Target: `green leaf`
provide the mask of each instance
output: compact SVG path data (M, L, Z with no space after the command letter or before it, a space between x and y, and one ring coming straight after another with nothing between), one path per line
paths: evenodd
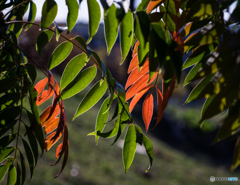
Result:
M7 185L14 185L15 184L17 179L17 175L15 166L11 164L9 168L8 176Z
M240 112L240 101L238 100L234 105L229 108L227 117L223 120L223 123L219 130L217 135L213 143L219 142L220 141L226 138L231 136L237 132L240 126L239 120L240 118L239 116Z
M109 110L114 98L115 93L114 90L114 89L116 82L113 78L110 71L108 69L107 71L106 79L107 81L108 89L108 93L110 100L109 98L109 103L106 111Z
M137 11L145 10L147 7L150 1L151 0L142 0L138 6L136 10Z
M6 123L2 124L1 122L0 127L0 135L2 135L8 131L10 129L14 127L14 126L17 122L17 120L12 120L14 121L8 121L8 124L4 124Z
M62 76L60 83L60 91L66 87L69 83L73 81L73 80L76 76L86 64L87 62L87 57L84 52L81 54L76 56L70 60L63 73Z
M205 57L212 51L213 45L213 44L209 45L204 45L197 48L193 53L193 54L190 55L184 63L182 67L182 69L185 69L197 63L203 59Z
M25 66L27 70L28 74L29 75L31 79L33 84L34 84L34 83L36 79L37 74L36 69L37 68L33 67L35 66L29 63L28 62Z
M137 38L138 38L140 43L138 47L138 58L139 66L142 67L147 57L147 56L149 49L148 35L149 33L150 23L148 18L145 12L141 11L139 13L138 11L135 17L136 24L135 29L135 34ZM142 19L141 21L139 20Z
M68 28L69 27L64 27L58 26L56 22L54 22L56 29L56 40L58 43L59 39L59 38L62 32L66 31Z
M137 146L137 141L136 143L137 136L136 129L134 124L130 124L127 132L125 137L123 149L123 161L125 169L125 173L126 173L131 165L134 158Z
M73 28L75 25L77 21L78 17L79 6L77 0L65 0L66 2L66 4L68 8L67 23L69 33Z
M38 37L37 39L36 46L36 50L37 50L40 57L41 57L41 55L43 48L47 45L45 44L49 43L52 37L54 32L50 30L46 30L42 32L41 32Z
M94 132L88 134L88 136L91 135L99 136L105 138L110 138L115 136L118 132L120 125L120 117L118 117L118 119L114 122L114 126L110 131L103 133L101 131L97 130Z
M70 53L73 47L72 43L69 41L65 41L67 42L64 42L59 45L58 46L54 51L52 54L51 58L50 59L48 67L49 69L50 70L58 65L65 60Z
M27 111L27 114L30 122L34 129L34 133L39 144L42 152L43 154L44 146L44 138L42 128L40 121L39 113L38 108L37 104L36 106L37 91L35 91L35 89L33 85L32 85L29 90L29 96L30 94L29 102L31 107L32 113L31 113Z
M35 3L31 1L30 4L30 8L28 18L28 22L32 22L33 23L35 20L36 15L37 11L37 7ZM27 28L24 30L27 31L32 25L32 24L28 24Z
M5 157L7 157L16 149L13 147L8 147L2 150L1 148L0 153L0 162L1 162L7 158Z
M212 78L214 75L212 75L214 74L210 75L206 77L202 80L200 81L198 85L195 86L195 87L191 92L189 96L185 102L184 104L190 103L189 102L194 100L199 96L202 91Z
M169 12L167 14L166 9L163 5L160 5L160 12L164 12L163 20L165 24L169 30L169 31L173 32L176 31L176 26L175 22L172 17L174 16Z
M96 33L98 29L101 17L101 12L100 7L97 1L95 0L87 0L88 7L89 21L89 37L87 43L89 43L92 39L92 38Z
M84 48L86 52L87 58L91 58L90 57L93 51L88 47L86 45L85 41L82 37L78 36L77 36L73 39L75 40L79 43L80 43L83 48Z
M20 166L18 162L17 163L17 174L16 185L21 185L21 180L22 178Z
M20 106L16 106L18 107L11 107L7 109L6 109L3 111L1 111L0 116L0 120L1 124L6 125L8 123L13 121L20 113Z
M192 5L186 17L186 22L197 21L204 20L202 19L209 17L207 16L213 15L213 14L216 10L216 2L213 0L202 0L200 1L196 1L193 6Z
M12 164L14 160L14 158L10 157L6 159L8 160L7 161L4 165L0 166L0 183L2 181L7 172L9 168Z
M105 38L107 46L107 53L110 54L112 48L117 38L118 32L118 21L116 13L117 8L116 8L115 4L112 4L112 5L108 10L104 12L104 28Z
M78 93L83 90L83 89L89 85L96 75L97 71L97 69L95 65L92 66L86 69L77 75L72 82L65 87L60 94L61 99L66 99Z
M40 23L41 29L43 29L49 27L54 20L57 14L58 8L58 7L57 3L53 0L45 0L44 4L43 5L42 10L41 25Z
M150 163L149 168L144 172L147 172L151 169L153 161L153 147L151 141L143 134L141 129L140 127L136 125L137 130L138 132L138 136L140 133L141 140L140 144L142 144L143 143L146 150L146 152L149 158Z
M9 135L7 135L1 138L0 141L0 151L3 150L4 150L4 148L8 146L16 137L16 134L12 134L14 135L11 134Z
M5 95L0 98L0 105L1 105L0 109L1 111L6 108L10 107L17 103L18 103L18 102L20 99L20 94L18 93L9 93Z
M23 145L25 150L29 165L30 169L30 180L32 178L34 167L34 161L32 152L27 142L23 139L22 138Z
M73 118L73 120L80 115L88 110L98 102L102 97L105 93L107 89L107 84L106 80L104 80L96 83L92 88L85 96L79 105L79 106Z
M203 45L210 44L214 42L218 42L218 40L223 32L224 30L224 25L222 21L219 21L208 25L204 27L185 43L184 44L184 45L193 46L195 47Z
M3 72L8 70L14 67L15 65L16 64L8 60L0 60L0 72Z
M97 117L95 128L96 131L98 131L102 132L106 124L109 114L109 110L107 111L106 111L108 107L109 101L109 97L107 97L103 103L100 109L99 110ZM96 144L98 143L99 136L97 135L95 136Z
M36 167L38 159L38 146L35 135L31 132L32 133L27 134L29 143L34 156L35 162L35 167ZM26 131L30 128L25 125Z
M95 53L97 52L92 51L92 53L94 57L97 61L99 65L100 70L101 68L102 74L102 78L105 78L107 71L107 70L104 64L100 59L99 56Z
M4 92L6 92L17 85L18 83L18 79L14 78L7 78L0 80L0 85L1 89L0 90L0 94Z
M19 149L21 164L21 173L22 177L21 175L22 179L22 185L23 185L25 181L26 171L25 160L20 150Z
M131 11L128 11L124 17L120 26L120 40L121 50L122 58L120 63L121 65L124 61L126 57L129 52L133 38L133 16Z

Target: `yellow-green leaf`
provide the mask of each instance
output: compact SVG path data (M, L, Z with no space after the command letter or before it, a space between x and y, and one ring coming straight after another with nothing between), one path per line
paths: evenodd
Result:
M66 0L66 4L68 8L67 23L69 33L73 28L76 23L78 18L78 14L79 6L77 0Z
M42 10L41 25L40 23L41 29L43 29L49 27L54 20L57 14L58 8L57 3L53 0L45 0L44 4L43 5Z

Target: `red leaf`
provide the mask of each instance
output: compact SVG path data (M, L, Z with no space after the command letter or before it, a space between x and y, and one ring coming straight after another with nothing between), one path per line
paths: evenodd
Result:
M157 93L158 107L157 119L155 127L156 127L161 120L163 115L164 110L163 109L163 96L161 92L157 87L156 89Z
M54 140L53 138L56 134L56 131L52 133L48 136L47 137L45 140L45 150L47 151L61 138L62 134L61 132L58 136L58 138L57 136Z
M61 150L62 152L63 143L60 143L56 150L56 158L59 158L60 154Z
M130 87L126 93L126 101L130 99L132 97L139 92L149 84L152 82L153 82L157 75L157 72L156 72L149 83L147 83L148 81L149 75L148 73L144 75L140 78Z
M163 94L159 91L161 90L158 90L158 94L157 92L159 98L158 99L158 111L157 120L156 124L153 129L156 127L161 120L165 109L167 107L168 101L172 94L175 87L175 76L174 76L170 85L163 95L161 95L160 94L160 93ZM162 104L161 102L161 96L162 96ZM161 103L162 105L160 106Z
M55 107L53 112L51 116L50 117L51 108L52 110L52 105L51 105L44 110L40 116L40 122L42 126L42 127L46 125L48 121L52 120L53 119L58 116L58 115L60 111L60 106L57 104Z
M38 107L40 105L53 96L54 92L55 91L51 91L49 95L49 93L48 90L45 90L37 97L36 104Z
M129 106L129 112L131 113L133 109L137 103L146 92L152 87L153 87L153 85L149 85L151 86L148 86L135 95L131 101L130 105Z
M149 71L149 60L147 60L144 64L139 73L139 67L136 67L131 73L128 78L125 86L125 90L131 85L134 83L141 77Z
M44 78L44 79L40 81L35 85L35 90L39 93L36 95L39 95L44 89L48 81L48 78Z
M59 118L55 118L53 119L46 124L45 127L45 133L48 134L54 131L58 126L59 122Z
M135 54L130 62L130 64L128 70L128 74L134 69L137 67L138 67L138 56L139 55Z
M149 2L147 9L147 13L149 13L163 2L165 0L153 0Z
M65 167L66 163L67 163L69 148L68 134L68 130L66 125L64 132L63 141L63 146L61 151L58 156L59 156L59 159L54 165L61 159L61 157L63 154L64 152L64 157L61 169L57 176L53 177L55 178L59 176Z
M62 99L60 102L60 107L61 109L60 114L60 118L59 122L55 136L53 136L53 139L58 138L58 135L63 132L64 128L65 130L66 122L66 118L64 106L63 101Z
M132 54L132 57L136 56L134 55L137 54L139 43L139 39L135 44Z
M146 131L148 131L149 126L152 118L153 112L154 103L153 101L153 97L151 93L149 93L143 103L142 114L143 120L145 124Z

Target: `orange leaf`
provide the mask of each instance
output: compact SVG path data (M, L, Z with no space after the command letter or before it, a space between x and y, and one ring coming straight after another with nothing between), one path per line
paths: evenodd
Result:
M44 110L40 116L40 122L43 128L44 125L46 125L46 122L51 120L57 116L59 114L60 110L60 106L57 104L51 116L50 117L51 108L52 110L52 105L51 105Z
M134 83L141 77L149 71L149 60L147 60L144 64L139 73L139 67L136 67L131 73L128 78L125 86L125 90L131 85Z
M134 55L137 54L139 43L139 39L135 44L132 54L132 57L136 56Z
M149 2L147 9L147 13L149 13L154 9L159 6L163 1L164 3L164 0L153 0Z
M60 143L56 150L56 158L59 158L60 154L61 150L62 152L63 143Z
M45 140L45 148L47 152L61 137L62 135L62 133L59 134L57 138L53 139L53 138L56 134L56 131L52 133L48 136L47 137Z
M151 86L148 86L135 95L131 101L130 105L129 106L129 112L131 113L133 109L137 103L146 92L152 87L153 87L153 85L149 85Z
M152 82L153 82L157 75L157 72L156 72L149 83L147 83L148 81L149 75L148 73L144 75L140 78L130 87L126 93L126 101L128 100L144 88L149 84Z
M59 118L55 118L53 119L46 124L45 127L45 133L48 134L55 130L58 126L59 120Z
M163 115L164 110L163 109L163 105L162 107L163 103L163 96L161 92L158 88L156 88L157 92L158 107L157 120L155 127L156 127L161 120Z
M38 107L40 105L53 96L54 92L55 91L51 91L49 95L49 93L48 90L45 90L37 97L36 104Z
M64 152L64 157L61 169L57 176L53 177L55 178L59 176L65 167L66 163L67 163L69 148L68 134L68 130L66 125L64 132L63 140L63 144L62 149L60 152L58 156L59 157L58 161L54 164L52 165L55 165L61 158Z
M181 32L180 34L182 38L183 38L189 34L190 32L191 27L193 23L192 22L190 23L186 26L184 28Z
M128 74L134 69L137 67L138 67L138 56L139 55L135 54L130 62L130 64L128 70Z
M142 114L143 120L145 124L146 131L148 131L149 126L152 118L153 112L154 103L153 101L153 97L151 93L149 93L143 103Z
M48 78L44 78L44 79L40 81L35 85L35 90L39 93L36 95L39 95L44 89L48 81Z

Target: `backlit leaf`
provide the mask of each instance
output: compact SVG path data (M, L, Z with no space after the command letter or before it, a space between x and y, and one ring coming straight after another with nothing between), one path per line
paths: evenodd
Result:
M8 177L7 181L7 185L14 185L17 179L17 175L15 166L12 164L11 164L9 168Z
M130 99L132 97L137 93L147 86L149 84L152 82L153 82L157 75L157 73L155 73L155 74L149 83L147 83L148 81L148 74L146 74L144 75L131 86L126 93L126 101Z
M54 118L59 114L60 110L59 104L57 104L54 108L53 112L52 109L52 105L48 106L42 113L40 116L40 122L42 127L45 125L48 120L52 120ZM50 115L50 114L52 110L52 115Z
M130 105L129 106L129 112L131 113L133 109L137 103L146 92L152 87L154 86L152 84L151 86L147 86L147 87L143 89L135 95L131 101Z
M197 21L202 20L207 17L211 15L215 12L216 6L216 4L214 0L203 0L199 1L196 1L196 2L191 8L187 15L186 20L188 22L193 21Z
M157 103L158 107L157 118L156 125L161 121L163 114L164 110L163 103L163 96L161 92L158 88L156 88L157 94L157 101L158 105Z
M43 5L42 10L41 25L40 23L41 29L43 29L49 27L54 20L57 14L58 8L58 7L57 3L53 0L45 0L44 4Z
M139 40L137 40L134 46L132 53L132 57L136 56L134 55L137 54L139 44L140 44Z
M38 82L35 86L35 90L37 91L37 95L39 95L44 89L48 81L48 78L47 77Z
M32 81L32 83L34 83L36 79L37 74L36 69L37 68L33 67L35 66L29 63L28 62L25 66L27 70L28 74L30 77Z
M0 152L0 162L1 162L9 156L15 149L14 147L8 147L4 149L1 149Z
M102 83L102 81L97 82L86 95L83 99L79 105L77 110L73 118L74 119L91 108L93 106L100 100L105 93L107 89L107 83L105 79Z
M46 30L42 32L38 35L38 36L36 44L36 50L37 50L40 57L41 57L41 54L43 49L46 45L47 44L48 44L52 37L54 32L50 30Z
M55 67L59 65L59 64L65 60L70 53L72 49L73 46L71 42L69 41L65 41L67 42L64 42L59 45L58 46L54 51L52 54L52 55L49 61L48 68L50 70Z
M133 38L133 16L131 11L128 11L124 17L120 26L120 38L121 48L122 58L120 64L122 64L126 57L130 49Z
M30 4L30 8L28 18L28 22L34 22L35 20L36 15L37 11L37 7L35 3L31 1ZM29 24L25 30L26 31L33 25L31 24Z
M87 62L87 57L85 53L81 53L83 54L78 55L71 59L65 69L62 75L62 77L60 83L60 90L64 89L69 83L73 81L73 80L76 76L86 64Z
M134 69L137 67L138 67L138 54L136 53L133 57L128 68L128 74Z
M48 134L52 132L58 127L59 121L59 117L55 118L53 118L53 119L48 121L45 126L45 133Z
M126 173L131 165L135 155L137 145L136 138L137 140L137 135L135 126L134 124L130 124L124 140L123 153L123 161L125 169L125 173Z
M149 93L145 99L143 103L142 112L143 122L144 120L146 131L148 131L149 126L152 119L153 111L154 104L153 99L153 97L151 93Z
M105 38L107 46L107 53L110 54L112 48L117 38L118 32L118 21L116 13L117 8L116 8L115 4L112 4L112 5L108 10L104 12L104 28Z
M7 172L9 168L12 164L14 160L14 158L10 157L8 159L7 157L7 162L3 165L0 166L0 183L2 181Z
M79 6L77 0L66 0L66 4L68 8L67 23L68 28L68 32L70 32L73 28L76 23L78 18L78 14Z
M46 137L45 142L45 149L46 151L50 150L51 147L62 137L62 133L60 132L58 136L54 139L53 140L54 135L55 137L56 131L52 133Z
M166 0L151 0L148 5L147 9L147 13L149 13L154 9L159 6L159 5L165 1Z
M101 17L101 12L100 7L97 1L95 0L87 0L88 7L89 21L89 37L87 43L89 43L94 35L95 35L98 29Z
M145 10L147 7L150 1L151 0L142 0L138 6L136 10L137 11Z
M60 96L62 99L66 99L78 93L83 90L83 89L89 85L96 75L97 69L95 65L86 69L77 75L72 82L65 87L62 91L60 95Z

